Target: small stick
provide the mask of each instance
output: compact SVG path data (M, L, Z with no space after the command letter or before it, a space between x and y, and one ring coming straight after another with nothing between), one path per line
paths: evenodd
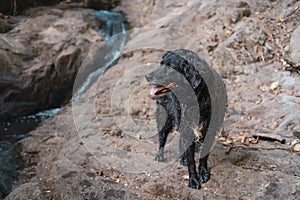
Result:
M239 148L243 149L256 150L278 150L276 149L281 150L286 150L290 151L291 149L291 147L267 147L257 146L253 146L237 145L233 145L231 146L226 150L225 154L229 154L231 151L231 150Z
M259 137L261 139L265 139L278 141L283 144L287 141L282 137L280 135L267 133L256 133L252 135L254 136L252 137Z

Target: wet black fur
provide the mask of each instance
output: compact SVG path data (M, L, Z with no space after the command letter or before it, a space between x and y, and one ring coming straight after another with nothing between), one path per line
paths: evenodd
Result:
M172 52L168 51L162 58L161 63L161 67L151 73L146 75L146 80L151 84L167 85L171 82L175 82L179 84L176 88L172 88L165 95L157 97L157 105L156 116L158 124L159 136L159 150L155 160L160 161L164 161L164 147L166 143L168 135L174 129L180 132L180 142L179 146L181 155L180 164L188 166L189 178L189 187L197 189L201 188L200 182L204 183L209 180L210 176L207 166L208 155L201 158L197 174L194 156L196 143L202 143L207 132L211 116L211 102L208 88L201 76L198 70L190 63L178 54L183 53L188 53L191 51L185 50L177 50ZM202 137L197 141L192 126L193 122L196 118L200 120L196 124L203 124ZM190 103L195 94L199 105L191 105ZM188 83L194 92L194 95L184 89L186 86ZM201 67L208 67L205 61L201 60ZM178 94L183 97L180 102L178 99ZM193 117L197 115L201 117Z

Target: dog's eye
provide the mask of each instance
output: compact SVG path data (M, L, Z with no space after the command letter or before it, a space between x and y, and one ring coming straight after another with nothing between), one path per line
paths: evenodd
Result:
M165 71L166 69L166 73L170 73L175 70L170 66L166 66Z
M171 62L170 65L168 65L165 67L169 70L173 70L174 66Z

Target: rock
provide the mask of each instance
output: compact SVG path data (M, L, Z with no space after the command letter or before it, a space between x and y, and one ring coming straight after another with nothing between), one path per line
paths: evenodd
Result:
M12 186L11 186L13 182L12 178L5 176L4 176L0 174L0 197L1 199L5 197L7 195L8 195L12 188Z
M285 53L285 59L287 62L287 63L291 65L291 67L295 68L299 70L300 70L300 34L300 26L298 26L293 32L291 37L289 45L286 52Z
M291 146L295 146L296 144L300 143L300 140L298 139L293 140L290 144Z
M295 86L296 82L299 82L300 81L300 77L292 77L290 74L289 76L283 77L281 81L282 83L282 87L288 89L293 89Z
M300 98L295 97L287 94L279 94L278 97L278 103L282 106L287 109L291 108L295 108L299 107L300 103ZM299 115L299 113L295 113L295 115Z
M235 2L231 4L231 5L227 7L227 14L228 22L231 23L236 23L242 19L244 17L249 17L251 15L251 11L250 7L248 3L244 1L235 1Z
M285 116L284 120L282 121L276 130L276 134L277 133L281 135L284 135L284 137L292 136L292 135L297 138L300 138L300 133L298 132L300 129L300 114L299 112L297 113L298 110L296 110L296 112L292 114ZM287 102L286 102L286 104L291 104ZM286 106L288 105L283 105L283 107ZM299 105L300 101L299 103L296 105ZM295 109L297 108L296 106ZM294 140L295 141L298 139Z
M0 12L0 33L4 33L7 32L13 28L13 26L14 20L11 18L3 16Z
M244 70L243 66L237 65L238 66L234 66L233 71L233 73L237 75L244 74Z
M3 141L0 141L0 199L4 198L7 194L8 195L12 188L13 183L17 180L18 174L17 169L18 171L21 167L22 163L21 163L19 158L17 154L16 156L16 151L20 150L18 145L12 145L11 143Z
M37 183L27 183L22 185L12 192L9 197L5 198L9 200L18 199L29 199L34 196L34 197L38 198L42 196L42 192L40 188L39 188Z
M47 11L39 9L31 11L31 17L22 20L14 29L7 33L0 35L0 64L2 67L0 69L0 111L0 118L9 118L34 113L41 110L59 106L67 102L71 95L73 84L77 71L86 55L91 47L104 39L98 34L99 21L92 16L91 11L61 10L57 8L48 8Z

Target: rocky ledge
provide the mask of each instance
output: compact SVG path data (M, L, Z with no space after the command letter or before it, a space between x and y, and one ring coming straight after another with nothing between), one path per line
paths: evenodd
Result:
M0 111L0 118L10 118L30 114L53 107L58 107L68 102L71 96L73 84L78 70L80 66L90 49L96 44L103 39L98 32L100 23L92 14L92 10L79 9L61 5L56 7L48 8L37 8L26 11L26 15L18 18L14 28L10 31L0 35L0 65L2 66L0 70Z

